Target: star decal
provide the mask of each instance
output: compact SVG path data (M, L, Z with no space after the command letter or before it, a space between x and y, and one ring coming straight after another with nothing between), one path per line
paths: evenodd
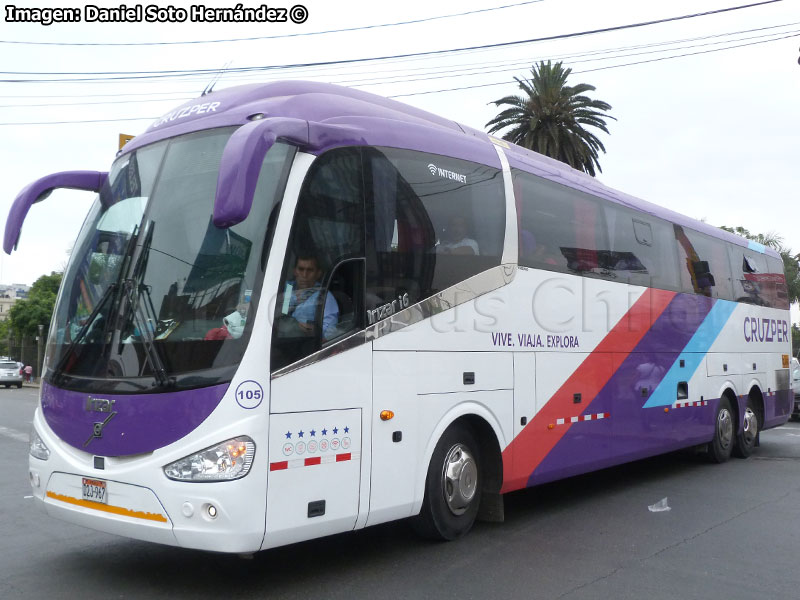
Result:
M287 433L285 435L286 439L291 439L292 434L290 434L292 433L287 431Z
M349 427L346 426L344 429L344 433L349 433Z
M327 435L327 429L323 428L321 432L323 436Z
M338 434L338 428L334 427L333 432L334 434Z
M298 432L298 436L299 438L303 438L304 437L304 433L302 430Z
M310 429L310 433L309 431L311 437L315 437L316 431L312 429L311 431Z

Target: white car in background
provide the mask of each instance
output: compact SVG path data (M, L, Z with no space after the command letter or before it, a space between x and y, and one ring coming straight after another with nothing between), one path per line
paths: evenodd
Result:
M8 389L11 385L15 385L19 388L22 388L23 377L20 373L19 363L15 361L5 360L0 363L0 385L4 385Z

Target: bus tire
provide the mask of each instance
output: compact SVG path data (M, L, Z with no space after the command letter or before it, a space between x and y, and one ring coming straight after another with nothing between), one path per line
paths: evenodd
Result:
M733 414L729 399L725 396L720 398L716 413L714 424L714 436L712 440L709 444L707 453L710 460L715 463L722 463L726 461L730 458L734 445L734 434L735 428Z
M752 398L748 397L741 430L736 437L736 443L734 449L734 454L740 458L748 458L753 452L757 442L760 427L758 414Z
M481 494L482 474L480 464L479 447L473 435L467 428L460 426L452 426L442 435L434 451L428 468L425 487L425 494L421 513L411 522L417 533L427 538L450 541L460 538L470 530L478 513Z

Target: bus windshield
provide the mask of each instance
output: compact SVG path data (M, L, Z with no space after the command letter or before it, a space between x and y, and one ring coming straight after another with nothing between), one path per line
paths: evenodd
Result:
M86 391L131 392L157 388L184 388L211 385L229 380L244 351L249 336L248 315L253 315L269 242L268 229L282 192L294 149L286 144L275 144L264 159L251 211L245 221L224 230L211 223L218 171L224 147L235 128L224 128L190 134L151 144L120 157L112 166L106 186L96 198L74 247L55 312L45 364L47 377L64 387Z

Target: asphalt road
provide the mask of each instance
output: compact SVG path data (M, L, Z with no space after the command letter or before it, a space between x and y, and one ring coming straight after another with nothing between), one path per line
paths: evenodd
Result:
M36 400L36 389L0 390L0 598L73 598L107 600L113 598L419 598L614 599L745 599L796 600L800 595L800 425L793 423L763 434L755 456L714 466L691 456L671 455L507 495L505 524L478 524L466 538L454 543L434 543L418 540L402 522L259 553L250 559L165 547L111 536L52 520L32 507L27 479L27 434ZM654 513L647 506L667 497L670 511Z

